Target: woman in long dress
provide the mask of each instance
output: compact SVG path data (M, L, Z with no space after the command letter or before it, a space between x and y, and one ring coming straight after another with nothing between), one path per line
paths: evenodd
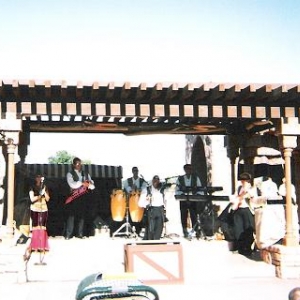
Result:
M47 202L51 199L47 188L44 182L44 177L38 173L35 177L35 181L34 185L30 188L29 193L31 204L30 208L31 216L32 233L31 240L30 244L27 250L27 259L30 259L31 252L35 251L41 254L45 254L45 252L49 251L48 235L47 231L48 209ZM41 255L41 260L43 258Z

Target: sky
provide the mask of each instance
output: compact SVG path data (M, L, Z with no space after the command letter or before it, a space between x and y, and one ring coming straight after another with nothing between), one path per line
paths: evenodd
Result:
M300 2L293 0L250 0L246 1L236 0L172 0L83 0L49 0L38 1L34 0L0 0L0 81L16 80L23 81L29 80L59 82L63 80L68 84L99 82L103 83L114 82L116 86L128 82L135 84L146 83L149 87L159 82L180 84L209 82L224 83L263 83L298 84L300 80ZM162 142L157 136L128 137L113 135L90 136L89 140L97 140L96 145L111 144L108 151L96 147L90 157L98 155L100 163L117 165L125 162L128 166L136 165L140 160L147 161L145 167L156 166L158 159L163 159L159 168L169 168L170 160L164 160L166 153L173 153L179 157L175 160L176 170L169 173L181 172L185 157L173 149L182 144L183 136L165 136ZM29 158L41 162L45 159L38 149L40 135L32 134ZM52 155L61 150L66 150L61 142L47 144L47 155ZM85 159L90 159L86 149L73 153ZM115 152L122 153L122 161L117 160ZM63 138L74 149L73 140ZM158 155L150 155L158 150ZM142 145L141 149L135 146Z
M0 79L65 80L69 83L80 81L87 82L126 82L154 84L158 82L195 83L201 82L268 83L298 83L300 62L300 2L292 0L251 0L247 1L235 0L175 0L171 1L165 0L79 0L75 1L63 0L27 0L0 0Z

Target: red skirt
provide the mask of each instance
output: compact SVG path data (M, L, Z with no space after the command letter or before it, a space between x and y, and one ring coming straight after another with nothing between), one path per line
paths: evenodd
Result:
M33 228L32 230L32 234L30 246L31 251L35 251L42 252L49 251L48 235L46 229L42 228Z

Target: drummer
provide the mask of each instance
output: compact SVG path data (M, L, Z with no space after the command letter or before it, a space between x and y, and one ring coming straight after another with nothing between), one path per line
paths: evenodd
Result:
M126 191L128 198L130 194L135 192L140 193L142 189L143 189L147 187L147 183L143 178L139 176L139 172L138 167L134 166L133 168L132 166L132 172L133 176L128 178L123 182L123 186L125 191L125 193ZM132 222L132 220L131 219L131 224L135 227L137 235L139 235L143 226L144 225L140 222L138 223L136 222Z
M130 194L132 192L139 192L144 188L147 186L147 182L141 177L139 175L139 171L137 167L135 166L136 167L132 167L132 172L133 176L128 178L124 181L124 188L127 193L128 194Z

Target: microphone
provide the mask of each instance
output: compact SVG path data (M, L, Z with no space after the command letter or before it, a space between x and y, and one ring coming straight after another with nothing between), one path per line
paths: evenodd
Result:
M46 178L42 177L41 178L41 182L40 191L39 192L41 196L45 193L43 191L44 187L44 179Z
M146 182L147 186L150 186L149 182L145 180L144 176L141 174L140 173L140 177Z

